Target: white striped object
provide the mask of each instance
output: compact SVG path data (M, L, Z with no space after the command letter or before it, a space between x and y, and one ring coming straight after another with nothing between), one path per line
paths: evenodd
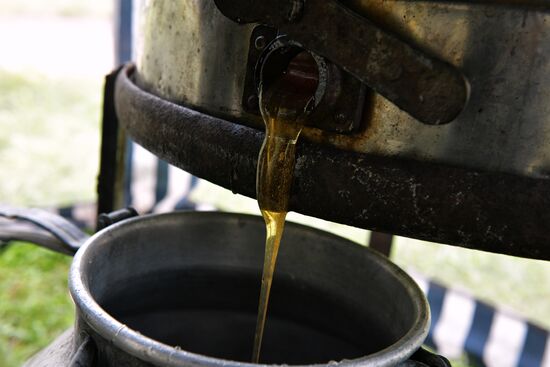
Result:
M467 336L471 326L475 307L475 301L470 297L458 292L450 290L446 293L440 318L437 324L434 328L434 334L433 338L439 353L448 358L460 358L464 352L463 350Z
M158 213L172 211L181 199L189 195L191 187L192 175L171 165L168 165L168 183L166 196L154 206L153 212Z
M438 353L448 358L459 358L463 355L472 353L488 367L550 367L550 338L547 333L539 332L532 335L536 340L530 339L534 344L524 350L525 344L529 342L527 332L531 325L524 319L510 312L496 308L492 308L493 315L485 345L477 345L478 349L483 351L483 356L477 355L475 351L465 350L466 341L470 333L477 328L473 323L476 308L482 304L466 292L445 288L443 302L441 309L436 311L439 315L437 322L432 322L432 338ZM408 272L418 284L425 294L429 294L431 281L414 270L408 269ZM534 346L542 343L546 345L541 359L541 350ZM525 359L521 360L522 354L524 354ZM478 330L477 335L482 332Z
M524 342L527 328L524 321L510 316L504 313L497 312L494 317L493 322L483 357L483 360L488 367L516 367Z

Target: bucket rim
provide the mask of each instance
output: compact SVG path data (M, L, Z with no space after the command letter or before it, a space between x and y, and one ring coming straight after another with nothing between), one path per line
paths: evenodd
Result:
M155 340L128 327L113 317L96 302L89 289L82 269L88 260L86 254L104 238L113 236L113 232L128 226L141 226L145 223L156 223L169 222L176 217L182 223L186 220L214 220L218 218L231 218L252 221L264 220L257 215L223 212L172 212L159 214L149 214L124 220L101 230L89 238L77 252L71 265L69 273L69 291L77 309L77 312L90 327L102 337L123 351L139 359L159 366L176 367L188 366L229 367L273 366L268 364L257 364L212 357L179 349ZM417 313L412 325L402 337L391 345L375 353L361 357L337 362L330 362L330 366L347 367L380 367L393 366L407 359L422 345L428 334L430 323L430 311L426 297L414 280L403 270L384 256L362 245L363 250L375 258L390 273L397 278L409 294ZM357 243L329 232L301 224L287 221L286 226L299 228L329 237L333 237L339 241L339 245L362 246ZM323 367L329 365L328 362L308 365L283 365L287 367Z

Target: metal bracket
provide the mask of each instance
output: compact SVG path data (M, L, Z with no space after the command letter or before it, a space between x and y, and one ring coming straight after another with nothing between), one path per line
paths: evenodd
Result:
M124 220L135 217L139 215L135 209L131 207L126 207L128 208L124 208L108 213L102 213L98 216L98 220L97 231L101 230L109 226Z
M97 214L110 212L123 206L124 165L126 156L126 149L127 139L124 131L119 128L119 123L114 105L115 98L114 93L116 78L123 68L121 65L105 77L105 81L103 101L102 131L101 142L100 167L99 171L97 189L98 201ZM96 222L96 228L100 225Z
M550 235L548 231L550 220L550 185L548 179L535 179L502 173L477 171L444 165L357 153L314 144L304 140L297 146L297 161L291 193L290 209L299 213L372 230L492 252L539 259L550 260ZM162 99L136 86L132 81L133 67L129 66L117 77L115 102L120 123L135 141L161 158L197 176L249 197L255 197L257 158L264 136L261 131L233 123Z
M215 0L216 5L225 16L239 23L258 23L268 25L277 29L302 45L308 50L324 57L348 72L421 122L435 125L447 123L455 119L464 107L468 98L468 84L463 75L454 67L413 47L381 29L374 24L333 0L266 0L259 2L252 0Z

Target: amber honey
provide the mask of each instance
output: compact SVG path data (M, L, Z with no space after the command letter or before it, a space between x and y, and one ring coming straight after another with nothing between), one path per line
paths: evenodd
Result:
M282 74L281 79L267 90L260 93L260 106L266 129L265 137L258 160L256 188L259 207L266 224L266 234L265 253L253 353L252 361L258 364L265 325L270 292L279 248L281 243L288 206L294 172L296 144L303 127L303 118L312 98L312 90L307 88L296 88L293 84L297 79L296 75L291 73Z
M266 137L259 158L257 177L257 187L258 201L262 215L266 224L266 243L259 305L253 352L253 362L258 363L270 292L278 252L288 209L288 200L293 176L295 157L295 145L301 130L297 124L289 123L275 116L266 119Z

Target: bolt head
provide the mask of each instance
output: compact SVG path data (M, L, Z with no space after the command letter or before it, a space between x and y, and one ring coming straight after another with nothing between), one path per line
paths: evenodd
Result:
M254 44L256 49L258 50L262 50L266 47L267 43L265 36L258 36L255 40Z

